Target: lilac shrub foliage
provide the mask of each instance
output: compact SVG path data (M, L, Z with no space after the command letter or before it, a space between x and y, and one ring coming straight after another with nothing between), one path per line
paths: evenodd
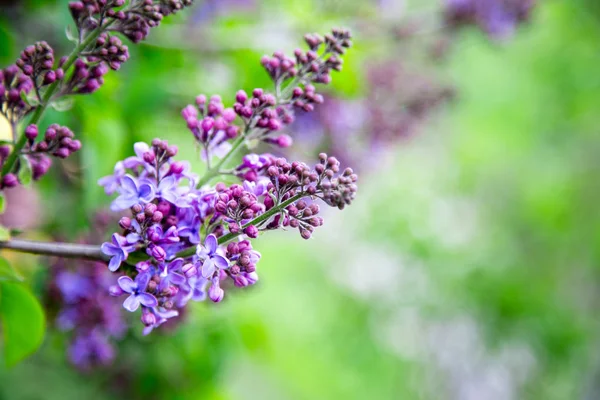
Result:
M226 162L248 141L258 141L282 148L290 146L293 139L280 131L293 122L295 111L309 112L324 101L313 84L331 82L331 72L342 70L342 56L351 45L349 31L335 29L325 36L305 35L308 51L295 50L293 58L277 52L260 60L274 83L274 93L258 88L250 94L239 90L232 107L226 109L219 96L198 95L194 104L183 108L182 117L209 168L202 178L193 173L188 162L176 160L177 147L155 138L150 144L138 143L134 146L135 155L116 164L114 174L100 180L108 195L117 194L111 206L112 210L129 212L119 220L120 231L113 234L111 241L102 244L102 251L110 258L109 269L122 275L110 289L113 296L126 296L122 306L132 313L140 310L145 335L177 315L191 300L221 302L228 287L245 287L258 282L257 265L262 255L252 247L252 241L264 231L287 227L297 229L302 238L308 239L323 222L317 201L341 209L353 201L357 188L357 175L349 168L341 170L339 160L322 153L314 166L265 154L246 154L236 168L224 169ZM239 183L210 185L210 180L222 175L233 176Z

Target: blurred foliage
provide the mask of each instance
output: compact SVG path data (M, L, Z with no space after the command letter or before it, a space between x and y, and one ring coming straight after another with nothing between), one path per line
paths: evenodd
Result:
M600 261L600 199L598 126L600 15L596 1L549 0L539 5L531 22L506 43L493 43L473 28L461 32L452 44L447 58L434 66L457 89L457 100L423 128L418 137L398 144L361 175L360 198L346 214L331 214L313 240L303 243L294 233L265 235L259 240L261 281L256 289L230 294L224 304L198 304L175 331L143 337L134 331L119 346L119 358L112 368L81 375L66 364L64 335L50 331L39 354L11 369L0 368L0 399L106 399L110 398L177 399L366 399L567 399L600 397L600 360L598 356ZM149 43L130 47L132 58L118 73L111 73L99 93L79 98L71 113L49 112L43 122L65 124L81 135L84 146L77 162L65 162L37 185L44 202L39 214L43 233L73 239L89 229L94 211L110 202L95 181L110 172L115 162L129 154L134 142L159 136L179 144L181 159L199 160L178 111L199 93L219 93L230 103L236 91L269 84L258 62L261 55L279 48L293 49L304 31L319 31L332 25L390 24L374 4L361 1L261 1L242 11L205 16L203 3L190 15L181 15L153 32ZM24 45L43 37L68 52L68 41L61 36L69 15L62 2L27 1L0 13L0 65L11 63ZM333 96L361 97L368 85L364 64L390 51L385 42L359 37L342 73L335 76ZM18 269L33 280L37 294L43 294L43 269L36 258L24 258Z

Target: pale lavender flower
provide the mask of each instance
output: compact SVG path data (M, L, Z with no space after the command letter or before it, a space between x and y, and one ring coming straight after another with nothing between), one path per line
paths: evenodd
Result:
M159 290L161 291L169 287L171 283L175 285L179 286L185 283L186 279L183 275L179 273L184 262L183 258L178 258L168 263L166 263L161 267L159 267L161 282L160 281Z
M124 301L123 306L126 309L131 312L135 312L139 308L140 304L146 307L152 308L158 305L157 299L151 294L144 292L150 279L150 274L138 274L135 281L128 276L121 276L118 280L118 284L123 291L131 295Z
M111 209L114 211L124 210L136 204L145 204L151 202L156 197L152 186L146 182L139 182L133 177L129 175L125 175L121 180L120 193L119 197L116 198L111 205Z
M175 317L179 315L178 311L174 310L167 310L162 307L152 307L152 312L156 317L156 321L154 324L146 326L143 331L143 335L147 335L151 333L153 329L158 327L164 323L169 319Z
M115 164L113 175L109 175L98 180L98 184L104 187L105 192L107 195L111 195L119 188L121 184L121 180L125 175L125 168L122 161L120 161Z
M229 268L229 260L220 254L222 252L219 248L216 236L211 234L206 237L204 244L204 246L198 244L196 255L202 260L204 260L201 270L202 277L207 279L212 278L215 273L225 269Z
M122 262L127 259L128 253L135 248L128 242L126 238L116 233L112 235L111 242L113 243L106 242L102 244L101 249L103 253L111 257L110 261L108 266L109 270L113 272L117 270Z
M201 239L200 238L200 233L202 226L202 222L200 216L196 215L189 224L181 224L182 228L179 229L179 236L183 238L187 238L190 243L195 244L199 244Z

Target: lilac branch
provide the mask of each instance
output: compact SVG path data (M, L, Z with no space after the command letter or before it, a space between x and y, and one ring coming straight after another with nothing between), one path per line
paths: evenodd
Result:
M99 245L94 245L54 242L43 242L18 239L12 239L7 241L0 241L0 249L5 249L25 253L53 256L68 258L73 258L103 261L108 261L108 256L103 254Z

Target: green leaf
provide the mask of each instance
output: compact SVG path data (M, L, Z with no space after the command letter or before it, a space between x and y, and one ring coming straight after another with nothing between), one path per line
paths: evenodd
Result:
M19 181L22 185L26 186L30 184L32 179L32 170L31 165L29 159L25 156L21 156L20 159L20 168L18 173L18 177Z
M10 240L11 236L10 231L9 229L3 226L0 226L0 241L5 241Z
M74 103L74 99L71 97L63 97L52 102L51 105L56 111L62 112L70 110L73 107Z
M4 258L0 257L0 281L22 281L23 279L14 269L10 264L9 261Z
M79 40L75 33L73 31L72 27L69 25L67 25L65 31L66 36L68 40L72 42L77 43L79 42Z
M0 192L0 214L4 213L6 205L6 200L5 196L3 192Z
M39 104L39 102L37 98L33 96L29 96L25 91L21 91L20 94L21 99L28 105L31 107L37 107Z
M44 336L45 324L45 320L43 310L39 302L33 294L23 285L19 283L5 281L0 283L0 318L2 325L2 329L4 340L4 358L8 366L13 366L37 350L41 344Z

